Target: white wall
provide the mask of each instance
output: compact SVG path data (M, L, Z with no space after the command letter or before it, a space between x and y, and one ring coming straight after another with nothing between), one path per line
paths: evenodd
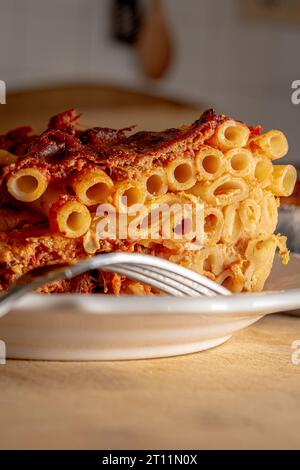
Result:
M251 123L262 123L266 128L275 127L283 129L288 135L291 145L290 159L297 161L300 106L291 105L291 82L300 77L298 45L300 38L300 27L277 24L256 23L243 19L240 10L242 0L164 0L166 12L168 16L176 47L176 59L167 77L157 83L150 82L141 76L136 65L133 49L109 41L109 14L110 0L0 0L0 79L6 80L9 89L40 84L67 81L99 81L119 83L206 104Z

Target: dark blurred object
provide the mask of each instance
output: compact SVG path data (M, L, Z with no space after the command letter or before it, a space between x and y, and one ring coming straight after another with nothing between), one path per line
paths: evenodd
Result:
M137 38L137 35L140 28L141 22L141 5L140 0L113 0L112 15L111 21L112 27L112 35L115 40L129 44L134 44Z
M295 253L300 253L300 206L290 206L286 205L279 208L279 221L277 229L277 232L283 235L287 236L287 245L290 250Z
M139 64L145 75L153 79L158 79L165 75L171 64L173 53L172 41L166 17L163 11L161 0L153 0L149 10L144 19L139 32L137 42L137 52Z
M288 23L300 23L300 0L243 0L243 13L245 17L255 20L264 21L274 21Z
M291 251L296 253L300 253L300 181L298 181L296 185L295 190L292 196L285 198L281 198L281 206L279 210L279 223L277 229L278 232L288 237L288 247Z

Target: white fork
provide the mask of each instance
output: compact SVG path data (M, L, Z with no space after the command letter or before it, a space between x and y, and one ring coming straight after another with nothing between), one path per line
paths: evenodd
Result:
M228 290L211 280L190 270L161 258L147 255L135 254L116 252L117 253L102 254L71 265L51 265L32 270L20 277L6 293L1 295L0 300L0 318L10 311L16 301L28 293L33 291L45 285L55 281L70 279L91 270L98 269L102 269L106 271L118 273L132 279L142 282L173 296L204 296L227 295L232 294Z

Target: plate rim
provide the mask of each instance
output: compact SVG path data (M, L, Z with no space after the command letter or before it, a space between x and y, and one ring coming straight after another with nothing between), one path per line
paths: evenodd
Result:
M99 295L91 295L84 299L82 294L72 294L68 295L52 294L50 299L45 299L43 294L29 294L18 302L13 309L14 312L29 310L34 313L38 310L40 315L48 314L47 308L73 310L80 314L105 315L166 315L196 315L200 314L221 315L235 314L244 315L262 315L289 310L295 310L300 308L300 288L280 291L270 291L257 294L239 294L228 297L219 296L213 297L178 298L167 296L157 298L153 297L147 299L147 305L144 297L129 296L125 298L106 296L101 297L101 304L99 309ZM100 310L102 306L104 311Z

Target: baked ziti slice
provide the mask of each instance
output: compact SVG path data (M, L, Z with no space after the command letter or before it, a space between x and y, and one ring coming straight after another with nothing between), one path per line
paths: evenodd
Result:
M293 166L276 163L288 153L288 141L282 132L273 130L263 133L261 126L251 127L242 122L208 110L191 125L159 132L144 132L132 133L132 128L117 130L99 127L79 131L77 113L72 109L50 119L48 127L41 135L32 135L29 127L21 128L0 136L0 291L4 291L21 275L31 269L54 263L72 263L97 254L115 251L137 252L159 256L191 269L214 280L235 292L262 290L272 268L274 258L277 248L285 263L289 260L285 237L276 233L280 197L287 197L293 193L297 175ZM128 294L156 294L150 287L104 271L93 271L71 281L58 282L44 288L43 292L66 292Z

